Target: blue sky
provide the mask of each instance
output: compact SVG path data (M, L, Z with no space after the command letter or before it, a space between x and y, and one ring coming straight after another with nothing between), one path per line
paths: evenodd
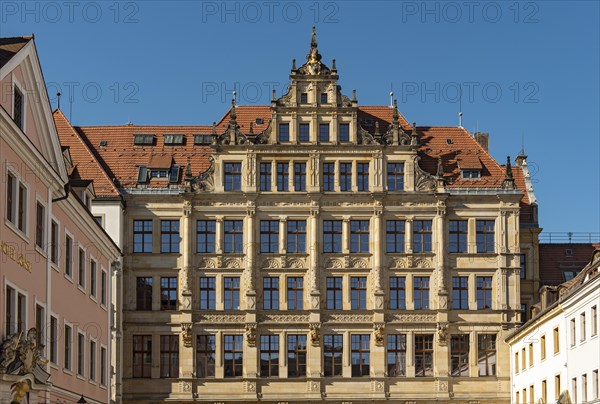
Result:
M61 106L74 125L147 124L211 124L226 112L235 86L239 104L268 104L272 87L280 94L286 88L292 57L302 64L309 47L311 25L317 25L319 49L327 65L335 57L344 94L356 89L360 105L388 105L391 87L405 118L421 125L458 125L458 88L462 89L463 125L470 131L490 131L490 152L498 161L504 162L507 155L516 156L524 141L540 206L540 223L546 232L600 232L600 3L595 1L367 1L256 1L234 2L152 1L42 2L2 1L0 5L0 36L35 35L45 79L55 108L57 90L62 92Z

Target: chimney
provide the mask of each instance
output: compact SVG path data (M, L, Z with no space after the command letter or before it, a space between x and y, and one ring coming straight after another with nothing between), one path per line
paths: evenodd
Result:
M489 146L489 133L487 132L475 132L474 136L475 140L479 143L486 152L488 152Z

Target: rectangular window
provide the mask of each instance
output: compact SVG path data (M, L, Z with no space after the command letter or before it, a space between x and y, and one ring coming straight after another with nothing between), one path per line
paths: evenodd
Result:
M196 354L196 370L198 378L206 378L215 376L216 350L216 341L214 335L197 335Z
M468 293L468 276L456 276L452 278L452 308L460 310L469 310Z
M105 306L106 306L107 300L107 293L108 289L107 288L107 274L105 270L101 271L101 304Z
M519 404L520 402L520 393L521 392L517 391L516 392L515 404Z
M278 253L279 249L278 243L279 237L279 220L260 220L260 253Z
M243 335L224 335L224 377L241 377L243 368Z
M134 253L152 253L152 220L133 220L133 233Z
M300 98L300 103L303 104L307 104L308 102L308 94L306 93L301 93Z
M288 142L290 141L289 132L289 124L287 123L280 123L279 126L279 142Z
M26 296L20 293L17 293L17 318L16 316L17 323L17 327L16 331L19 333L27 331L26 324L26 319L27 307Z
M392 334L387 336L387 373L389 377L395 377L406 376L406 334Z
M303 277L287 277L287 306L288 310L303 310Z
M540 354L541 360L547 359L546 358L546 337L544 334L540 339Z
M492 376L496 375L496 334L478 334L478 362L479 376Z
M323 223L323 243L324 253L340 253L342 250L342 220L324 220Z
M369 191L369 163L362 163L358 162L357 165L357 186L359 192L364 192Z
M306 192L306 163L301 163L294 163L294 190L297 192Z
M542 380L541 385L541 394L542 402L545 403L547 402L547 384L546 380Z
M466 253L467 251L468 222L467 220L449 220L449 253Z
M89 354L90 358L89 363L89 379L95 382L96 378L96 342L92 340L90 340Z
M14 289L8 286L6 287L5 314L5 333L7 336L12 334L14 329L15 329L14 324L15 320L13 317L14 300L16 295Z
M335 173L335 163L323 163L323 191L334 191Z
M79 248L78 253L78 285L81 287L85 288L85 275L86 271L85 264L85 251L81 248Z
M179 253L180 237L179 231L180 231L180 220L161 220L161 253Z
M343 123L339 125L339 141L342 142L349 142L350 140L350 125L347 123Z
M581 393L582 402L587 402L587 374L583 374L581 377L582 379L581 384L582 382L581 389L582 395Z
M197 223L196 246L196 251L199 253L215 253L216 225L216 220L198 220Z
M342 277L326 277L326 306L328 310L342 310Z
M404 163L387 163L387 191L404 191Z
M260 191L264 191L267 192L271 191L272 181L272 162L264 162L260 164L259 180L260 186Z
M519 372L520 367L519 364L519 354L518 349L515 353L514 358L514 370L515 374L518 374Z
M534 363L534 362L533 343L530 343L528 347L529 362L529 366L532 367Z
M432 252L432 220L413 220L413 251L416 253L423 253Z
M574 318L570 320L570 346L572 347L576 345L576 323Z
M287 253L306 253L306 220L287 220Z
M351 277L351 310L359 310L366 309L367 277Z
M224 277L224 306L225 310L238 310L240 303L240 277Z
M160 378L175 378L179 377L179 335L160 335Z
M45 207L38 202L36 205L36 225L35 242L37 246L45 250L45 225L46 227L45 220Z
M572 378L571 380L572 398L572 399L574 403L578 403L577 384L577 378Z
M150 145L154 144L154 134L134 134L134 145Z
M90 296L95 297L96 297L97 291L97 265L96 261L90 259Z
M405 304L406 292L405 281L405 277L389 277L390 297L390 309L401 310L405 310L406 308Z
M451 335L451 376L460 376L469 377L469 335Z
M477 276L476 279L476 284L477 288L476 292L477 304L477 310L492 308L492 276Z
M263 277L263 309L268 310L279 310L279 277Z
M597 335L598 329L598 321L597 310L597 306L593 306L591 309L591 336L593 336Z
M585 341L586 337L586 318L585 313L581 313L580 316L580 341Z
M299 123L299 141L302 142L308 142L310 141L310 137L309 124L305 123L301 123L300 125Z
M524 348L523 346L521 353L522 364L521 369L523 371L525 371L527 366L526 352L525 346Z
M37 336L37 342L40 346L45 345L45 334L46 330L45 323L45 308L37 304L35 306L35 326L38 331Z
M72 258L73 250L73 240L69 235L65 235L65 274L70 277L72 277L73 257Z
M521 322L522 324L526 322L527 318L527 305L525 304L521 304L520 307Z
M476 220L476 235L477 253L493 253L495 250L494 234L495 224L494 220Z
M163 138L164 145L182 145L184 141L184 135L182 134L165 134L164 133Z
M593 397L594 399L598 399L600 397L599 384L599 377L598 373L599 373L598 369L597 369L593 371Z
M553 329L553 338L554 354L556 354L560 352L559 335L559 328L557 327Z
M58 358L58 320L55 316L51 316L50 323L50 345L49 354L50 358L49 358L52 363L57 364Z
M81 376L84 376L85 363L85 337L82 333L78 333L77 338L77 374Z
M351 335L351 361L352 377L370 376L370 336L368 333L363 335Z
M277 191L284 192L289 191L289 162L278 162L277 165Z
M279 377L279 335L260 335L260 377Z
M224 223L224 253L239 253L243 252L243 220L225 220Z
M391 253L403 253L405 250L405 220L387 220L386 223L386 252Z
M194 144L197 145L210 145L212 142L212 135L202 134L194 134Z
M561 384L560 375L555 375L554 380L554 387L555 397L557 400L561 392Z
M152 293L153 277L136 277L136 310L152 310Z
M106 382L107 362L107 351L105 347L101 347L100 350L101 355L100 356L100 385L102 386L106 386Z
M68 325L64 325L64 368L68 370L72 370L72 328Z
M161 310L177 310L177 277L161 277Z
M429 309L429 277L414 277L414 286L413 290L414 298L414 310L425 309Z
M199 277L200 293L200 310L215 310L216 306L216 277Z
M151 378L152 354L152 335L133 335L133 378Z
M10 173L7 174L6 199L6 218L15 225L15 213L16 191L16 187L17 181L15 177Z
M342 376L342 366L343 344L343 335L324 335L323 339L324 371L324 377Z
M224 165L224 191L241 191L241 174L242 162L226 162Z
M58 242L58 225L55 221L51 221L51 235L50 256L51 262L55 263L56 265L58 262L58 247L59 249Z
M25 233L26 233L27 216L27 190L23 184L19 183L18 190L18 200L17 221L17 225L18 229Z
M23 94L15 84L14 88L13 103L13 119L17 126L21 129L23 129L24 115L24 98Z
M415 375L418 377L426 377L433 376L433 334L421 335L418 334L414 336L414 351Z
M322 142L328 142L330 141L330 137L329 124L320 124L319 127L319 141Z
M520 279L526 279L526 254L520 254Z
M287 353L288 373L288 377L306 377L307 352L307 335L287 335Z
M321 93L320 98L321 96L321 104L327 104L328 102L328 94L326 93Z
M352 163L348 162L339 162L340 182L340 191L352 191Z
M534 399L535 394L534 393L534 387L535 386L531 385L529 387L529 401L530 403L534 403L535 402Z
M350 223L350 253L369 253L369 240L370 236L369 231L369 220L352 220Z

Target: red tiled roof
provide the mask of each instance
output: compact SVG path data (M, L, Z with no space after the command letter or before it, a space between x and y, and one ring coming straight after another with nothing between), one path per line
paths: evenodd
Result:
M571 243L549 244L539 243L539 261L540 283L543 285L558 285L565 282L564 271L579 271L587 265L595 248L593 244L578 244ZM567 255L565 250L570 250L571 254Z
M8 61L24 47L34 37L28 36L23 37L0 38L0 68L4 66Z
M93 180L95 192L99 196L119 196L119 191L102 168L98 161L84 140L73 128L60 109L52 112L61 144L68 147L74 166L70 174L74 179Z

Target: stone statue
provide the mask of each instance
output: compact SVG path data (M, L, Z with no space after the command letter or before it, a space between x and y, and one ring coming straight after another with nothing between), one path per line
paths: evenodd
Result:
M319 346L321 338L320 333L320 329L321 325L318 323L311 323L309 326L309 333L311 344L314 346Z
M257 336L256 323L247 323L245 327L246 343L247 341L248 346L253 347L255 347L257 342Z
M382 346L384 345L385 335L385 325L381 323L377 323L373 325L374 331L374 335L375 345L378 346Z
M17 356L18 350L17 350L20 340L20 334L15 333L7 337L0 347L2 354L0 364L0 372L5 372L11 363L13 363Z
M438 341L439 345L444 346L446 346L448 342L448 323L438 323L437 331L438 337Z

